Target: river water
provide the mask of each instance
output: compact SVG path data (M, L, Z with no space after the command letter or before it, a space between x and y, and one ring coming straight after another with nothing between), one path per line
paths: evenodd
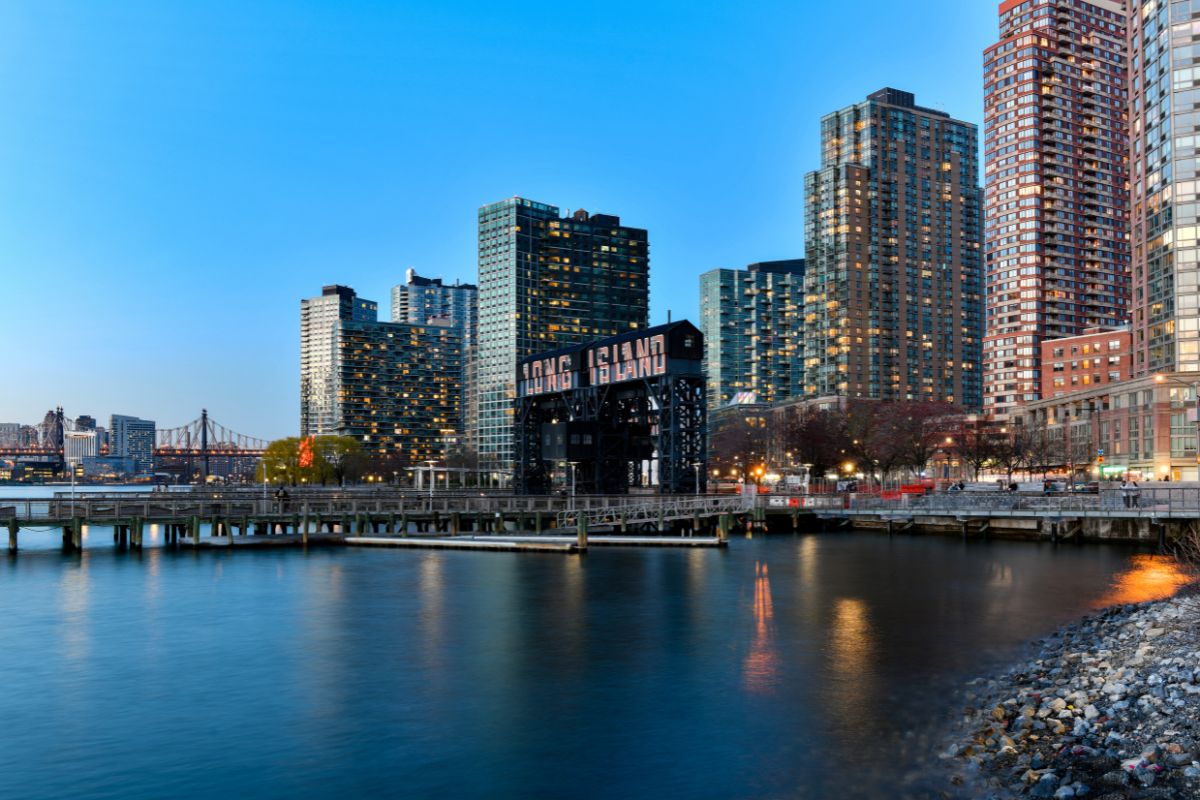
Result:
M1179 579L1166 561L1114 547L1045 545L853 534L736 538L727 550L594 549L586 555L360 550L118 553L101 543L73 556L46 549L0 560L0 798L299 798L381 796L418 798L894 798L936 779L924 758L938 747L955 708L953 690L969 677L997 670L1021 655L1033 640L1103 604L1167 595Z

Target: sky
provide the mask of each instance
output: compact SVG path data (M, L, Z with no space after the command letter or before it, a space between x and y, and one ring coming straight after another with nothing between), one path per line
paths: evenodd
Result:
M422 275L475 282L477 212L481 205L516 195L566 208L613 214L650 232L652 322L697 317L698 275L709 269L803 255L803 174L819 166L819 118L887 85L914 92L918 103L982 124L982 50L997 37L996 3L989 0L860 1L852 3L618 0L601 3L372 0L209 0L187 3L152 0L0 0L0 422L36 423L51 406L75 415L135 414L172 428L198 417L202 406L225 427L266 439L295 434L299 424L299 300L338 282L387 307L390 289L412 267Z

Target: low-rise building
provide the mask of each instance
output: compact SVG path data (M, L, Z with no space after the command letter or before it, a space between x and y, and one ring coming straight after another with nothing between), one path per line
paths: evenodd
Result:
M1088 389L1026 404L1011 417L1028 453L1027 460L1035 471L1114 479L1128 475L1138 481L1156 480L1187 481L1200 480L1197 458L1197 428L1196 401L1200 375L1188 373L1166 373L1092 387Z
M1078 336L1042 341L1041 346L1041 398L1055 398L1094 387L1101 387L1126 381L1132 376L1132 334L1128 327L1114 328L1092 328Z

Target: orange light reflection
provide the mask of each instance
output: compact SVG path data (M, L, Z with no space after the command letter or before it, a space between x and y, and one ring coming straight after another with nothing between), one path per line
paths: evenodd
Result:
M1115 576L1111 590L1096 602L1095 607L1100 608L1116 605L1146 602L1170 597L1192 581L1192 577L1169 556L1159 555L1138 555L1133 557L1130 569Z
M747 690L757 692L770 691L778 680L779 672L779 658L773 643L773 605L767 565L756 561L755 570L755 590L754 599L755 637L743 667L744 682Z

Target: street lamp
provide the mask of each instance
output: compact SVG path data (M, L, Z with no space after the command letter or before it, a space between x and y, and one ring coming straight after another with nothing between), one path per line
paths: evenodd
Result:
M693 463L695 474L695 494L697 497L700 493L700 473L701 463L697 461Z
M424 462L428 465L429 475L429 509L431 512L433 508L434 488L434 468L436 464L436 460L431 459Z

